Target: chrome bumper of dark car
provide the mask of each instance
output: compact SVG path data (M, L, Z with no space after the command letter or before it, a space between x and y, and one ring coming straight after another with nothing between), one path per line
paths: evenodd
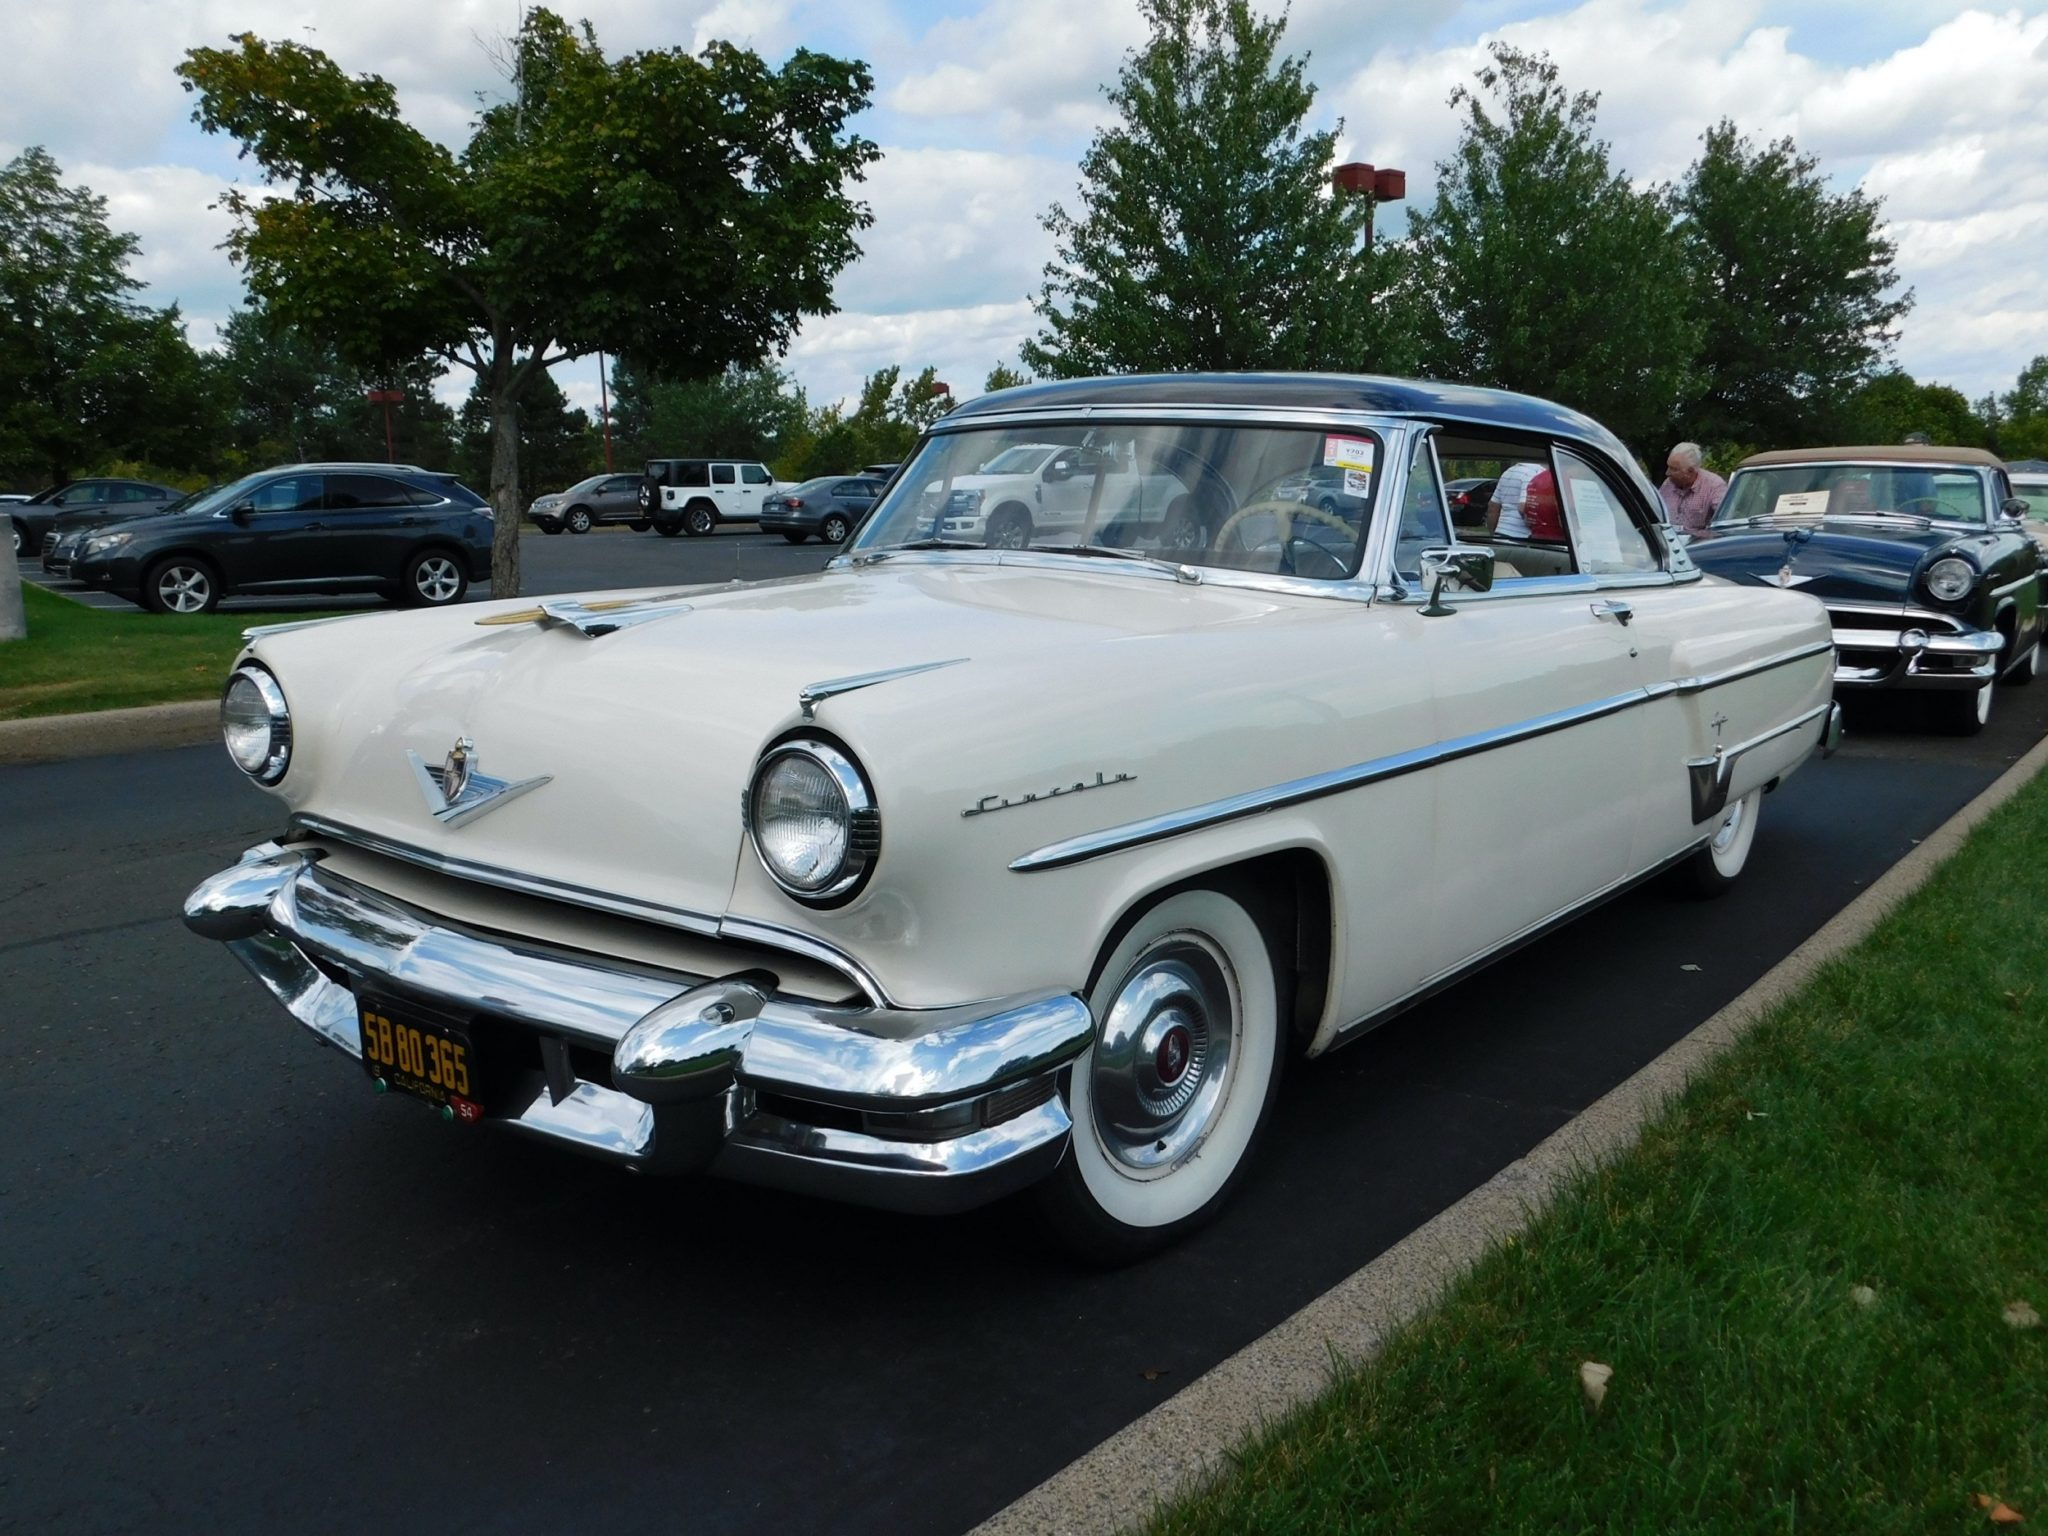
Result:
M1888 627L1875 627L1866 612L1831 612L1837 656L1835 683L1838 688L1974 689L1994 680L2005 639L1995 631L1958 629L1948 615L1904 613L1881 615Z
M478 1018L539 1042L541 1066L484 1110L488 1120L641 1170L718 1175L898 1210L949 1212L993 1200L1050 1172L1065 1151L1071 1123L1054 1089L1056 1075L1092 1038L1092 1018L1078 996L1054 993L923 1012L828 1006L780 996L760 973L721 979L687 977L461 929L320 867L318 851L264 843L192 891L184 915L193 931L225 943L299 1021L328 1043L361 1060L356 994L364 990Z

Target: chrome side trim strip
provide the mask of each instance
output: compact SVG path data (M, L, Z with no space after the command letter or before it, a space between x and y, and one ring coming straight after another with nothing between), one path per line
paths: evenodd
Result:
M590 888L431 852L315 814L300 812L290 818L291 829L342 842L369 852L393 858L445 875L527 895L538 896L605 913L654 923L710 938L720 936L720 920L713 915L596 891Z
M1711 756L1689 759L1686 764L1690 785L1693 822L1697 824L1710 820L1725 808L1737 760L1754 749L1828 716L1833 706L1831 701L1804 712L1785 723L1734 745L1716 749Z
M961 657L945 660L913 664L816 682L803 686L799 693L799 702L804 720L815 720L815 706L833 697L902 678L967 662L970 658Z
M1529 740L1612 715L1650 701L1652 693L1637 688L1581 706L1532 718L1509 727L1482 732L1230 797L1064 840L1026 853L1011 863L1010 869L1019 873L1059 868L1194 831L1389 780L1517 742Z
M1687 696L1835 650L1832 641L1813 643L1714 674L1688 677L1650 685L1569 709L1351 766L1062 840L1025 853L1008 866L1020 873L1060 868L1254 815L1355 789L1586 723L1669 696Z

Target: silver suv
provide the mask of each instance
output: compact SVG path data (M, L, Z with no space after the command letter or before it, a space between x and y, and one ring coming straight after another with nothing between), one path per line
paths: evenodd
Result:
M698 537L712 532L722 523L759 524L763 499L775 491L777 482L761 462L707 458L649 459L639 490L639 511L662 536L672 537L681 532Z
M595 524L625 522L642 531L650 525L640 501L641 477L626 472L592 476L560 492L539 496L530 504L527 515L546 534L587 533Z

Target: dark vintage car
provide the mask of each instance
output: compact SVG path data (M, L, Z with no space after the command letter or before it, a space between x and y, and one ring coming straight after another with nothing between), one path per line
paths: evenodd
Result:
M864 476L822 476L789 488L780 488L762 501L761 524L763 531L781 533L787 541L798 544L815 535L828 544L842 544L873 506L884 481Z
M409 605L442 606L460 601L471 582L489 576L493 522L488 503L453 477L403 465L330 463L282 466L243 477L165 516L89 531L67 568L72 578L162 613L210 612L226 595L373 592Z
M1990 717L1994 682L2024 683L2039 670L2045 618L2040 603L2041 553L2026 531L2004 464L1984 450L1907 445L1822 448L1756 454L1739 465L1715 518L1688 551L1702 570L1742 582L1803 591L1821 600L1829 612L1837 646L1836 687L1841 692L1882 689L1931 690L1944 726L1959 734L1975 734Z

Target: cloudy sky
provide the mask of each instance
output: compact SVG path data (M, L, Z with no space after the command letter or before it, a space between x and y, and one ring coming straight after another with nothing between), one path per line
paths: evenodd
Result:
M1756 137L1791 134L1837 182L1881 195L1914 305L1898 353L1910 372L1978 394L2004 388L2048 338L2048 2L1977 10L1930 0L1584 0L1293 0L1288 47L1309 54L1320 123L1343 121L1342 157L1407 168L1410 199L1426 203L1457 128L1445 96L1476 67L1490 38L1551 51L1570 86L1601 93L1600 126L1620 165L1640 181L1680 175L1707 125L1727 115ZM730 39L778 59L798 44L870 60L878 90L860 129L885 149L863 191L876 220L838 289L839 313L806 326L786 362L817 400L844 396L875 366L932 364L964 397L1034 329L1028 301L1051 249L1038 215L1073 192L1077 158L1104 113L1102 89L1143 29L1131 0L591 0L557 8L590 19L611 52ZM517 25L515 0L73 0L17 16L0 59L0 157L38 143L109 201L112 221L143 239L137 271L152 302L182 304L195 343L208 345L241 296L239 279L218 247L227 225L212 203L230 183L255 179L229 142L200 133L172 70L186 48L245 31L319 45L348 70L391 79L411 122L453 145L463 141L479 96L503 92L487 46ZM594 359L556 371L574 402L597 405Z

